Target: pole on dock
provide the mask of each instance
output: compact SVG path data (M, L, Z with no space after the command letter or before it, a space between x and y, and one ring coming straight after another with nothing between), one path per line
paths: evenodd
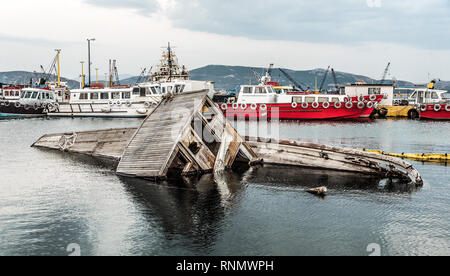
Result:
M88 84L90 87L91 83L91 66L92 62L91 64L90 51L91 53L90 47L91 41L95 41L95 38L91 38L93 39L87 39L88 43L88 69L89 73L88 80Z

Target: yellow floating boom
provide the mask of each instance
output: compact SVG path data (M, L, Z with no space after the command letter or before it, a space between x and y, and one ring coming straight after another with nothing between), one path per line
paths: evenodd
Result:
M416 161L431 162L443 161L445 162L450 161L450 155L446 153L444 154L414 154L408 153L410 154L404 153L400 154L394 153L387 153L382 151L362 149L361 151L374 153L398 158L414 160Z

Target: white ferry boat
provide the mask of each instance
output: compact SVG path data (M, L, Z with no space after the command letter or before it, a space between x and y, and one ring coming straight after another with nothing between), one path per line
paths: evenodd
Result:
M57 103L54 107L49 110L48 117L94 117L117 118L145 118L161 102L162 98L169 94L175 95L181 93L194 91L207 90L212 94L214 93L214 84L211 82L189 80L189 73L184 66L178 65L178 61L169 44L167 51L163 52L161 63L157 66L156 71L146 82L140 83L133 87L123 86L104 88L92 88L71 90L69 100Z

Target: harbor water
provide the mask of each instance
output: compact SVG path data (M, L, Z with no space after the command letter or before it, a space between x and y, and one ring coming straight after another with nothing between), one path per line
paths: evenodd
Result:
M138 126L141 120L73 119L27 119L23 120L0 120L0 255L69 255L74 244L79 247L81 255L334 255L369 255L374 252L383 255L450 255L450 168L447 164L411 162L423 176L426 185L418 189L406 184L397 184L352 174L295 168L266 168L238 169L221 176L206 175L195 179L158 183L115 176L113 166L91 158L31 148L31 144L44 134L77 131ZM450 122L441 122L398 120L379 120L372 122L269 122L269 127L277 132L278 138L302 140L358 149L363 148L402 153L450 153ZM238 122L237 125L242 133L251 136L262 135L253 122ZM321 198L305 193L305 189L326 185L330 191L327 197Z

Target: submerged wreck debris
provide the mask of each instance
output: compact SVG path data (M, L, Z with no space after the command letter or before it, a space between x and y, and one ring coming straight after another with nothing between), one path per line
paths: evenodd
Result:
M307 192L311 194L313 194L319 196L324 196L326 195L328 191L327 187L319 187L317 188L309 189Z
M105 159L115 160L117 164L117 175L157 180L173 177L224 171L241 162L250 166L263 165L271 165L292 166L339 171L370 175L382 178L397 178L411 182L419 186L423 185L423 181L417 170L410 164L401 159L365 152L296 141L283 140L279 141L257 138L241 137L207 95L207 91L184 93L161 102L155 109L142 123L140 127L65 133L45 135L33 144L33 147L51 149L82 154Z

